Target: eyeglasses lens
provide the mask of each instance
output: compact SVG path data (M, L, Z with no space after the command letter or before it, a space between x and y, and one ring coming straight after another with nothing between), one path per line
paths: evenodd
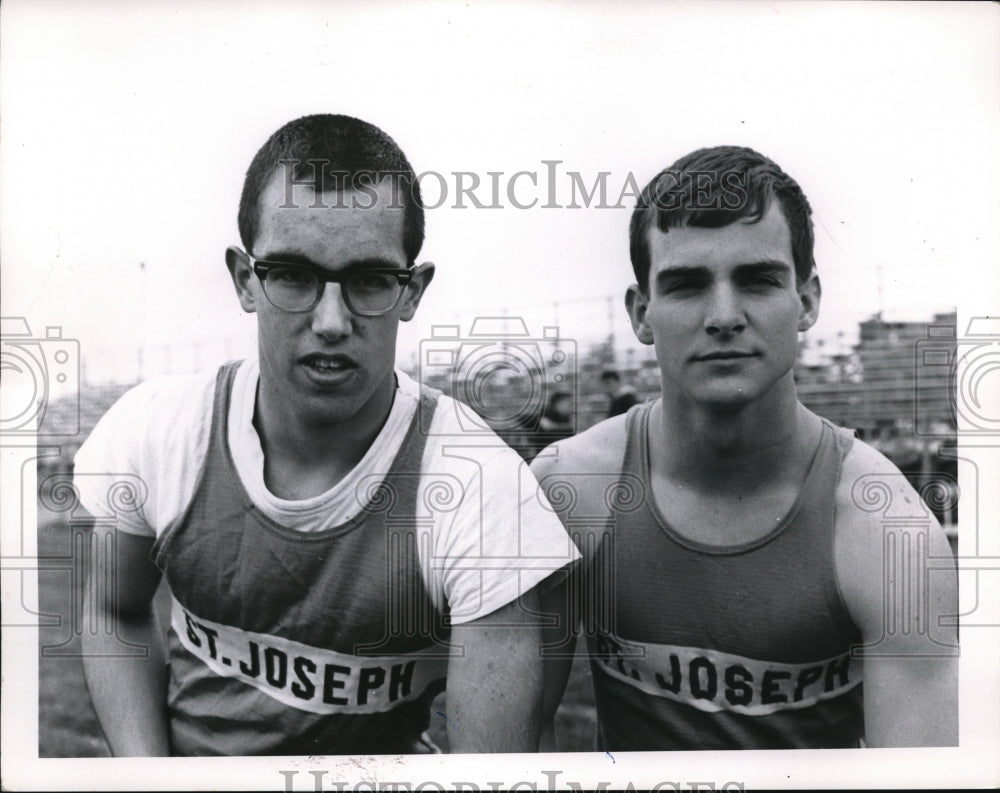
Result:
M290 311L307 311L320 300L320 281L316 273L298 268L273 268L267 272L264 285L269 299L279 308ZM349 276L342 285L345 300L352 311L368 313L386 312L397 303L402 286L396 276L387 273L361 272Z

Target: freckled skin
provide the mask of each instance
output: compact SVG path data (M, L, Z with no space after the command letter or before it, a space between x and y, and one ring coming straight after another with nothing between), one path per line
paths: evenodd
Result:
M266 301L259 283L253 280L254 308L258 315L261 368L261 408L281 421L324 426L349 422L384 422L395 387L393 373L398 325L406 306L379 317L359 317L350 313L340 297L340 285L327 284L322 302L312 311L300 314L281 311ZM403 248L403 209L387 208L392 202L389 182L379 184L380 205L367 209L353 206L316 208L312 190L301 196L293 192L294 207L283 207L286 189L278 171L261 195L261 221L253 252L260 259L278 252L296 252L335 272L353 261L379 257L405 268L407 263ZM311 352L346 354L362 366L349 383L336 388L325 388L312 382L298 360Z

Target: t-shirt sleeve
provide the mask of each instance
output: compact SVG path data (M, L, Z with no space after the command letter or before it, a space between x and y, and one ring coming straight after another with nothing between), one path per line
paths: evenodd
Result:
M103 415L75 456L73 476L75 489L81 506L97 520L115 519L118 528L129 533L153 537L155 533L145 511L149 495L148 484L141 474L142 432L139 420L151 396L149 385L141 385L126 393Z
M469 622L492 613L578 559L579 553L539 487L534 476L522 458L509 448L485 445L478 447L451 447L448 456L472 474L463 477L458 506L438 522L432 565L435 578L440 582L453 624Z
M81 506L97 520L114 521L120 530L143 536L156 536L183 512L193 492L207 446L215 372L196 375L165 377L139 385L127 393L104 414L74 458L74 484Z

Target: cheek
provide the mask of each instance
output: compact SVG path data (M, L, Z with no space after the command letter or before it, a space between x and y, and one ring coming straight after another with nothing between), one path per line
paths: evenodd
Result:
M265 354L272 358L289 348L293 343L297 331L296 321L301 322L308 320L298 320L292 315L282 314L274 310L258 311L258 335L259 343Z
M673 310L669 310L661 301L654 301L647 310L645 317L646 323L652 328L665 328L669 326L672 320L677 320L678 312Z
M798 332L798 327L801 305L796 296L785 297L778 301L763 302L751 309L749 313L758 323L760 327L766 327L772 336L796 336Z
M776 345L785 353L793 358L797 355L799 339L798 322L798 311L793 309L782 315L780 322L776 321L772 327L770 335Z
M693 311L684 311L684 307L672 306L668 307L661 304L651 307L646 317L646 321L655 339L667 341L673 338L679 338L689 333L691 329L697 330L702 326Z

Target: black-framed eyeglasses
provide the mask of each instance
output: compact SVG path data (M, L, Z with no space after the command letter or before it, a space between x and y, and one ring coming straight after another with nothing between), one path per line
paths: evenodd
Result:
M276 307L287 312L299 313L311 311L320 301L327 282L340 283L342 297L348 309L355 315L371 317L387 313L396 307L406 287L413 278L413 270L391 266L361 265L334 272L315 264L282 262L257 259L247 254L269 302Z

